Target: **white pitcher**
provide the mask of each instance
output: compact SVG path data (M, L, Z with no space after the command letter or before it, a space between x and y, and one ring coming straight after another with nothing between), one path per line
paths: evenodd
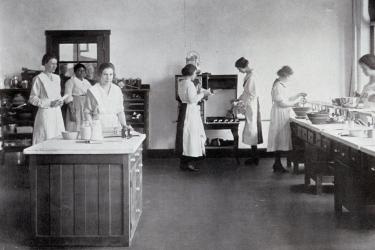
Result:
M80 129L80 138L83 140L90 140L91 138L91 129L90 125L88 121L84 121L81 126Z

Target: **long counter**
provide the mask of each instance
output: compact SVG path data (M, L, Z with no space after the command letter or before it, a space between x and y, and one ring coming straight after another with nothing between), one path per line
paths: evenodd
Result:
M129 246L134 234L142 212L142 143L145 137L142 133L129 139L124 139L119 137L105 138L102 142L88 143L78 140L64 140L57 138L49 140L25 149L24 152L28 157L30 168L31 200L31 217L33 244L37 246Z
M316 179L317 189L321 191L321 180L322 176L331 175L334 177L334 192L335 210L337 215L341 215L343 206L360 219L366 219L366 206L375 204L375 138L364 138L348 136L348 129L346 124L323 124L319 125L311 124L310 120L291 118L291 125L293 141L302 143L304 145L305 165L305 184L309 184L310 178ZM357 127L365 129L368 127Z

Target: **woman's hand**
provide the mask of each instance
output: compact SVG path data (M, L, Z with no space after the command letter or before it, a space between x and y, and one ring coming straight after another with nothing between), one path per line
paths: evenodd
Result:
M51 101L50 106L51 107L58 107L63 105L63 100L59 99L55 99L57 100Z

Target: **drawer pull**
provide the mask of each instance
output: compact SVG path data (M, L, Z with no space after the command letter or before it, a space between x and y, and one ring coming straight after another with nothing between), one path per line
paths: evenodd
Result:
M339 151L336 149L334 149L334 152L337 153Z
M341 153L341 156L344 157L345 155L345 153Z
M372 167L369 169L373 172L375 172L375 168L373 167Z
M353 160L351 161L355 161L355 157L350 158Z
M131 162L135 162L137 160L135 158L131 158L130 161Z

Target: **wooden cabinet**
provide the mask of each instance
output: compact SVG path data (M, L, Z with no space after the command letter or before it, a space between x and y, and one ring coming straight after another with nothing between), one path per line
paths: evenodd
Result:
M15 89L0 89L0 131L1 129L0 138L0 150L2 145L1 156L1 162L4 163L4 154L8 152L22 152L22 150L32 144L32 131L37 108L28 103L30 93L30 89L13 88ZM19 100L23 100L25 106L18 107L23 102Z
M32 232L34 244L40 246L129 246L133 237L142 212L142 145L133 154L98 154L50 155L46 154L36 155L30 154L31 205Z
M149 137L149 96L150 86L147 84L142 84L140 89L128 89L124 87L122 90L124 97L124 109L126 117L127 123L131 125L138 132L146 134L146 139L144 142L144 147L147 151L149 143L148 139Z

